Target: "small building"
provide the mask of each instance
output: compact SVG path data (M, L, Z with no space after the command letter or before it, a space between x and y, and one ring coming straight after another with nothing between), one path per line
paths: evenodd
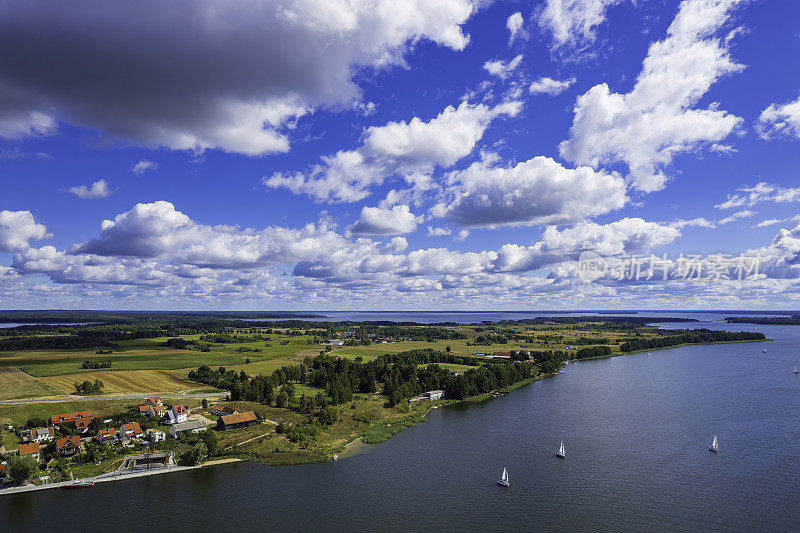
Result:
M236 414L239 412L231 407L218 405L211 409L211 414L218 416L223 416L232 414Z
M427 399L433 401L442 399L444 396L444 391L442 390L432 390L434 391L429 391L424 393L423 396Z
M172 425L169 430L169 435L173 438L177 438L178 434L184 432L198 433L206 430L206 423L200 419L195 421L189 421L176 424Z
M92 418L90 417L80 417L75 420L75 426L78 431L84 434L88 429L89 425L91 424Z
M163 417L166 413L166 409L161 405L152 405L146 404L139 407L139 413L150 418L155 417Z
M106 428L98 431L97 436L96 434L95 439L98 443L103 444L114 443L117 439L117 431L112 428Z
M138 422L132 422L130 423L124 424L119 428L118 433L119 438L122 439L139 438L145 435L141 428Z
M188 420L188 410L182 405L173 405L167 412L163 422L168 425L183 423Z
M30 456L34 458L37 462L40 460L40 447L38 443L30 443L26 444L19 444L18 455L21 457Z
M60 456L68 457L74 455L80 451L81 441L79 436L72 436L70 437L63 437L57 440L56 441L56 451Z
M6 466L6 462L2 462L1 464L0 462L0 484L7 477Z
M252 425L259 421L253 411L227 415L220 417L217 423L218 430L224 431L230 429L245 427Z
M163 403L162 399L158 396L154 396L149 398L145 401L143 405L146 406L154 406L163 407Z
M345 343L345 341L340 339L334 339L322 344L325 344L323 345L336 346L343 346Z
M76 412L53 415L51 415L50 420L51 425L76 422L79 419L87 419L90 421L93 417L91 409L84 411L80 411ZM88 426L88 422L86 425Z
M47 427L45 428L40 428L25 430L20 433L24 442L33 442L37 443L54 439L54 427Z
M132 472L144 470L148 470L154 468L170 468L176 466L173 452L157 452L146 454L134 454L125 456L120 466L117 470L118 473L127 472Z
M492 358L497 359L511 359L512 355L511 352L494 352L494 354L492 354Z
M147 429L145 437L149 442L154 443L165 441L167 435L163 431L152 429Z

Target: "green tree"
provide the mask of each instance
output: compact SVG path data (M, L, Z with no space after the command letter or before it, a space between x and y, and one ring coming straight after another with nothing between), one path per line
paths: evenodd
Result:
M201 403L203 409L209 408L208 407L208 400L204 398Z
M289 399L289 397L286 391L282 389L276 398L276 407L283 408L287 407Z
M338 413L336 409L330 406L328 406L321 409L319 413L319 419L323 424L330 425L334 423L338 418Z
M26 423L26 427L31 428L36 428L44 426L47 424L47 421L42 418L38 417L32 417L28 419Z
M190 461L193 464L198 464L204 459L208 456L208 448L204 442L200 441L195 444L190 454Z
M15 456L8 460L8 475L15 481L19 483L23 483L35 474L38 470L38 466L33 457L27 456L23 457Z

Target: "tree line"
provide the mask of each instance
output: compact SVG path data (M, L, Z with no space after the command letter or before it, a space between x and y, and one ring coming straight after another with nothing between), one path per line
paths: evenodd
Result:
M738 332L718 331L706 329L697 329L695 330L673 330L675 334L654 338L645 338L628 340L620 345L620 350L624 352L630 352L640 350L663 348L682 344L701 343L726 342L757 340L763 340L767 337L762 333L754 332Z

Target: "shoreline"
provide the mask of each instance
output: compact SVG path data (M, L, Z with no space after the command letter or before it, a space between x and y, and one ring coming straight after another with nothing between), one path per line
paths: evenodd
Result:
M198 465L165 467L137 472L126 473L115 475L111 472L88 478L80 478L78 479L92 480L95 484L112 482L143 477L195 470L201 468L210 467L242 461L242 459L232 457L216 459ZM19 494L53 489L68 488L77 480L69 480L69 481L50 483L39 485L33 484L0 488L0 496L14 494Z
M506 394L541 380L557 376L560 371L550 373L541 373L535 377L524 379L505 388L464 398L460 400L442 400L432 403L424 413L420 412L408 414L382 426L391 428L384 439L371 442L364 442L364 434L369 428L362 431L342 446L324 451L321 456L328 459L319 462L333 461L332 455L338 454L340 460L349 458L369 450L374 446L390 439L404 430L424 421L433 408L459 404L485 401L497 396L497 393ZM267 466L286 466L306 463L301 461L277 464L272 464L232 455L215 458L199 465L167 467L140 472L133 472L116 475L112 472L84 479L90 479L100 483L202 468L243 461L258 462ZM684 343L678 345L624 352L616 352L608 355L576 359L569 362L597 360L690 346L773 341L768 338L736 341L722 341L698 343ZM50 483L42 485L28 485L0 488L0 495L13 494L67 487L76 480L70 480L64 482ZM27 403L31 400L10 400L1 402L0 404ZM198 396L210 396L224 393L206 393ZM50 399L44 401L59 401Z

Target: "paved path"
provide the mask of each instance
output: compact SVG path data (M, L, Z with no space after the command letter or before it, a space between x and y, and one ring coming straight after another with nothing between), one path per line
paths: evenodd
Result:
M120 473L116 471L99 475L93 478L85 478L94 480L95 483L108 482L134 478L194 469L201 467L199 466L174 466L172 467L165 467L127 473ZM41 485L27 485L4 488L0 489L0 495L46 490L66 487L74 482L74 479L69 481L52 483Z
M131 395L119 396L75 396L59 398L49 398L27 399L8 400L0 401L0 405L5 404L49 403L54 402L60 402L84 400L115 400L138 399L145 399L154 396L159 396L162 398L207 398L224 396L228 392L217 392L215 393L179 394L163 394L155 393Z

